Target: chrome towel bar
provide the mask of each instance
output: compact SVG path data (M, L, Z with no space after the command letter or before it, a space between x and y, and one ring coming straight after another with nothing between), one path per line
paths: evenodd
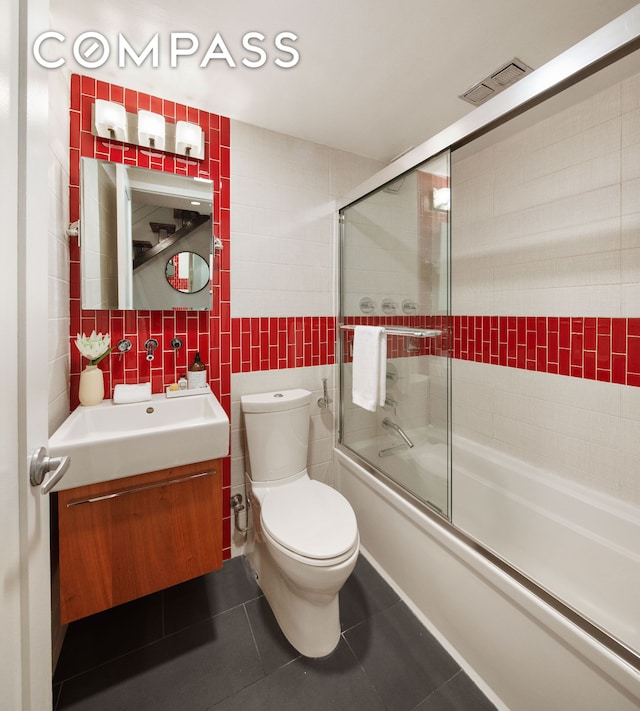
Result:
M391 326L389 327L384 327L385 331L388 335L395 335L419 338L433 338L442 335L442 331L435 329L418 329L409 327L395 326ZM340 330L354 330L356 325L344 324L340 324Z

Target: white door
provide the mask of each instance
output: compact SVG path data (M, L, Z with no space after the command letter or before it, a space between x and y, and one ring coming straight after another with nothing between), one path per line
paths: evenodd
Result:
M49 12L48 0L4 0L0 5L0 197L2 274L0 278L0 467L0 690L1 711L45 711L51 708L51 641L50 618L49 500L30 485L28 475L30 454L37 448L47 444L48 361L47 306L47 128L48 114L47 73L29 57L32 39L47 28Z

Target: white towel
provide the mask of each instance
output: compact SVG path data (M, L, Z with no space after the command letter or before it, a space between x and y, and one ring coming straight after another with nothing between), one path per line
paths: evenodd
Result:
M386 333L384 327L356 326L354 330L354 338L352 372L352 399L353 403L367 410L375 412L378 405L384 405L386 394Z
M134 384L119 384L114 387L113 400L114 404L122 404L146 401L151 400L151 382L146 383Z

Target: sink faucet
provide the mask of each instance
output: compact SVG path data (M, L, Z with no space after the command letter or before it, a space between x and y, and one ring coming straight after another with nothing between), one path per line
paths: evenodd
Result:
M392 429L397 432L407 445L411 449L414 445L410 439L399 425L391 420L387 417L385 417L382 422L382 426L386 428Z
M154 358L154 352L158 345L158 341L153 338L148 338L144 345L147 353L146 357L147 361L152 361Z

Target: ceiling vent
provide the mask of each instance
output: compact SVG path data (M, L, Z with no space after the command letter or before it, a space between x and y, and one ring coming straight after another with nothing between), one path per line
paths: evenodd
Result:
M479 106L497 94L518 81L523 77L534 70L519 59L515 58L514 59L500 67L485 78L460 95L459 97L475 106Z

